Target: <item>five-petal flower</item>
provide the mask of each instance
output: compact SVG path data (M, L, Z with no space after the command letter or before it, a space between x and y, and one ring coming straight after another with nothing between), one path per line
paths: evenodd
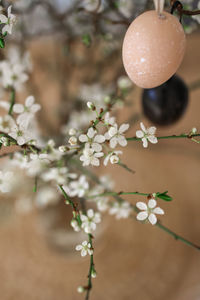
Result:
M143 211L138 213L136 218L140 221L144 221L144 220L148 219L149 222L153 225L154 225L157 223L157 219L156 214L163 215L164 215L164 210L159 207L156 207L157 203L155 199L150 199L147 204L143 202L138 202L136 203L136 207L141 210Z
M155 135L156 129L156 127L150 127L146 129L143 123L141 121L140 125L142 130L137 130L136 133L136 137L140 138L141 139L143 143L143 147L146 148L148 147L148 141L154 144L158 142L158 141Z
M93 250L90 243L86 241L83 241L81 245L77 245L76 248L77 251L81 251L81 256L83 257L87 255L87 254L91 255L93 254Z
M124 147L125 146L127 145L127 141L124 135L124 132L128 130L129 126L129 124L122 124L118 130L118 126L119 125L115 124L105 133L105 138L110 141L110 146L111 148L115 148L117 145L118 144Z

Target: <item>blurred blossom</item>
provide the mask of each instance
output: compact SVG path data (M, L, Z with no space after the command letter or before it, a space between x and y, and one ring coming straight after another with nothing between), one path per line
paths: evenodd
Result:
M115 215L116 217L116 219L127 218L128 218L132 210L132 209L129 203L127 202L115 202L110 209L109 212L111 215Z
M36 198L36 206L40 208L45 207L49 205L53 205L58 203L59 201L58 193L57 192L53 187L49 186L45 186L45 187L40 188L37 193Z

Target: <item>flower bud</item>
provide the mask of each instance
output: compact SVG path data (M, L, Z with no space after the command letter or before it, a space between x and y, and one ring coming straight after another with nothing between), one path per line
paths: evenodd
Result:
M78 294L79 293L83 293L85 290L86 289L82 286L79 286L77 289Z
M68 141L71 146L73 146L77 144L77 138L75 136L71 136L69 140Z
M93 269L91 273L91 277L94 278L96 278L97 274L95 270Z
M197 128L192 128L191 132L192 134L196 134L197 132Z
M63 153L67 152L66 146L63 145L59 147L59 151Z
M116 155L112 155L110 158L111 165L112 164L117 164L119 161L119 157Z
M87 107L91 110L95 110L96 108L94 104L92 102L88 101L87 103Z

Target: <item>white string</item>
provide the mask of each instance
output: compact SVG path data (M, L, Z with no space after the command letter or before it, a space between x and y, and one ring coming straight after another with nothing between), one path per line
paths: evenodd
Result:
M162 0L154 0L154 2L155 8L159 16L161 16L164 8L164 2L166 1Z

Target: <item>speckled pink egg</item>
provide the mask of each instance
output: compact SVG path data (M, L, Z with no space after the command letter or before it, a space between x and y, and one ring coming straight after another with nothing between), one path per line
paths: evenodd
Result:
M166 12L161 13L163 17L159 17L156 11L148 11L136 18L129 27L125 35L122 52L124 66L127 73L131 80L137 85L143 88L152 88L160 85L166 81L176 72L182 61L184 55L186 42L184 31L182 26L176 17Z

